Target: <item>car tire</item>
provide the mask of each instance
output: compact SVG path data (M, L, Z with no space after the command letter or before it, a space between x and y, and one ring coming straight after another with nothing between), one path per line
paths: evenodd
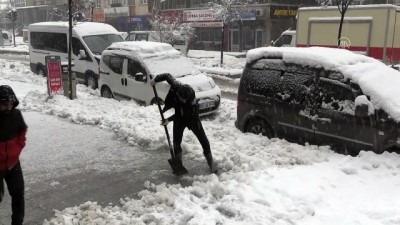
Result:
M41 76L46 77L46 73L43 67L44 66L38 66L37 70L37 74Z
M94 74L92 73L90 73L85 76L85 84L86 86L91 88L93 89L97 89L98 83L98 82Z
M272 128L268 123L261 119L257 118L253 119L250 119L246 127L245 131L250 133L257 134L261 134L264 136L268 136L266 137L270 138L274 137L274 133Z
M108 98L113 98L113 95L110 89L111 88L105 87L104 86L101 90L101 97Z

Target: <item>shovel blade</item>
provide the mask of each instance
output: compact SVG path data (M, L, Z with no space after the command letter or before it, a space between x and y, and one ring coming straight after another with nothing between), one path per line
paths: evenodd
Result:
M181 161L177 159L171 159L173 158L169 159L168 160L168 161L172 169L173 173L174 174L178 176L180 176L188 173L187 169L184 167Z

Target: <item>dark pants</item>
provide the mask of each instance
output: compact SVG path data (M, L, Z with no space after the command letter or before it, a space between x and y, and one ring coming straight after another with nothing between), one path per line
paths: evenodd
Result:
M4 193L3 179L7 185L8 190L11 197L12 205L11 204L12 210L12 225L22 225L24 217L25 211L24 188L24 181L21 166L19 161L11 170L7 171L1 173L0 178L0 193Z
M179 120L175 120L173 126L173 141L174 149L176 157L181 159L182 155L182 151L181 144L184 130L187 126L185 123ZM208 162L211 155L211 151L209 142L200 121L198 121L194 126L189 127L196 136L202 146L203 150L203 153L207 160Z

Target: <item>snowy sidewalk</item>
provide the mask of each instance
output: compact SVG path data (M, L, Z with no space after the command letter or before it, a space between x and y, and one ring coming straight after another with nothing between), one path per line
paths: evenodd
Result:
M67 120L34 112L23 112L28 128L27 144L22 154L21 160L26 186L26 217L24 225L35 225L42 224L44 219L54 216L54 210L62 210L67 207L81 204L90 201L106 206L110 203L118 206L120 198L131 197L136 197L137 193L143 189L145 181L155 182L159 183L163 182L175 184L181 182L182 186L190 183L183 180L178 180L171 172L168 164L169 152L165 150L150 151L131 146L125 141L119 141L113 133L100 129L95 126L85 126L73 124ZM10 224L11 209L10 198L6 191L4 202L0 203L0 224ZM188 168L192 170L207 173L206 163L191 162Z

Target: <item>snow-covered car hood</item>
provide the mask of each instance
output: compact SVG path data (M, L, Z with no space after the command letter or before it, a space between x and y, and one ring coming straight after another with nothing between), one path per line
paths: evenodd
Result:
M182 83L190 85L194 90L196 92L202 92L207 91L214 88L216 85L212 78L209 77L203 74L199 74L197 75L191 75L177 78L178 81Z

